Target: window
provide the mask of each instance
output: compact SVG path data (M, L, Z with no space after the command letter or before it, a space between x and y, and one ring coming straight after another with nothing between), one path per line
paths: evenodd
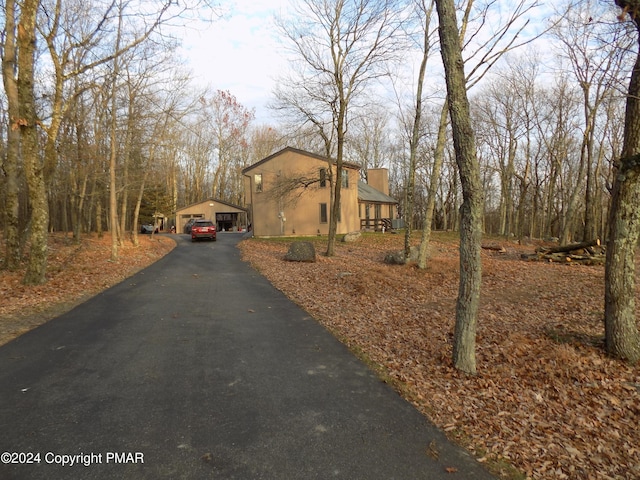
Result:
M348 176L348 171L347 169L343 169L342 172L342 188L347 188L349 187Z
M321 203L320 206L320 223L327 223L328 221L327 203Z
M262 174L255 174L254 177L255 191L257 192L261 192L263 191Z
M326 188L327 175L327 171L325 168L321 168L320 171L320 187L324 188L325 186Z

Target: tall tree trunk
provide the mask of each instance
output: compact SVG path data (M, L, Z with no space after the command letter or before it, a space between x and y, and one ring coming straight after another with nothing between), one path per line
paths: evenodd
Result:
M335 245L336 241L338 220L340 217L341 195L342 177L343 173L342 168L342 159L344 143L344 137L341 141L339 133L337 143L337 157L335 167L335 181L333 184L333 200L331 204L331 213L330 217L328 239L326 255L331 256L335 255Z
M425 73L430 51L429 26L431 19L431 14L433 7L431 3L431 7L425 11L425 28L423 40L423 55L421 61L417 82L414 118L411 135L410 144L410 155L409 174L407 188L406 222L405 229L404 252L405 262L410 258L411 248L411 236L413 224L413 220L415 187L415 174L417 162L417 155L420 137L420 133L422 112L422 96Z
M136 202L134 207L133 218L132 241L135 247L139 247L138 230L137 226L138 224L139 215L142 199L144 194L145 184L148 172L148 168L144 171L142 180L139 188L137 197ZM155 228L152 231L152 236L155 231ZM155 227L155 221L153 226Z
M31 207L30 232L30 246L29 263L23 282L30 285L43 284L46 280L47 250L47 236L49 216L42 161L40 159L34 89L35 38L36 19L38 0L25 0L21 9L21 19L18 26L18 87L20 106L20 129L25 175L29 192L29 200Z
M425 224L423 229L419 252L418 267L422 269L426 268L427 257L430 240L435 203L437 192L437 187L440 180L441 171L444 160L444 156L446 139L446 131L448 115L448 103L445 99L441 112L432 169L429 181L429 185L425 210Z
M5 238L5 260L4 267L10 270L16 270L19 265L21 254L19 232L19 208L18 165L20 152L19 107L19 97L16 76L17 47L16 40L15 10L16 6L14 0L7 0L5 8L5 37L2 46L2 72L4 87L8 105L9 125L7 131L7 138L6 155L2 164L5 176L5 200L6 204L4 213L6 221L4 234Z
M345 137L346 102L342 96L344 93L344 87L342 83L338 82L339 87L338 89L341 93L339 109L337 113L336 130L336 144L337 148L335 168L335 178L333 194L333 201L331 207L331 211L329 227L328 241L326 255L331 256L335 255L335 247L337 231L337 224L340 217L342 179L343 171L343 161Z
M470 109L467 95L463 61L454 0L435 0L439 18L439 31L442 57L445 70L449 107L456 158L463 192L463 202L461 206L460 229L460 281L457 301L453 351L453 363L457 369L470 374L476 374L475 340L481 281L481 237L483 196L475 143L475 135L471 122Z
M117 54L120 48L120 40L122 24L122 12L120 12L115 49L116 54L113 60L113 66L111 91L110 144L109 173L109 227L111 231L111 261L118 261L119 238L118 217L116 166L117 166L117 83L119 72L119 58Z
M640 360L640 335L638 331L635 304L635 255L640 233L640 44L629 85L626 108L623 151L617 165L612 192L606 255L605 280L605 343L607 352L614 357L627 360L634 363ZM624 9L628 9L639 33L638 39L640 43L640 2L616 0L616 4Z

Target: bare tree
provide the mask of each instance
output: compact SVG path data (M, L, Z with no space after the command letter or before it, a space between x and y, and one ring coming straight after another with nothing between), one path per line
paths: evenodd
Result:
M389 152L391 145L390 135L391 124L388 111L380 106L376 105L364 109L361 115L357 116L351 123L350 128L351 134L348 139L348 148L349 156L353 161L361 166L360 176L366 180L367 176L367 172L369 168L380 168L385 166L389 159Z
M573 74L582 94L582 133L578 179L587 179L583 189L582 183L578 184L570 196L566 215L568 219L561 234L561 243L566 244L572 240L572 217L578 216L579 194L584 193L584 228L582 234L583 240L589 240L597 237L596 212L595 208L597 179L602 166L596 153L596 144L597 124L601 107L605 101L617 88L618 80L627 58L624 54L631 46L630 37L617 28L612 35L607 21L600 21L605 13L604 6L592 1L587 1L574 8L570 7L556 27L552 29L553 37L558 39L562 47L561 55L568 59ZM604 42L602 38L606 33L608 37Z
M14 41L16 26L24 29L25 14L31 14L31 1L17 9L13 0L2 5L5 15L5 34L3 42L3 76L5 80L5 91L11 90L14 76L20 92L18 100L25 113L35 110L34 129L39 128L44 140L44 149L39 145L36 132L34 146L36 153L32 160L25 158L30 148L24 148L24 142L32 137L28 128L20 129L23 147L20 151L23 158L24 171L29 187L29 202L30 264L24 281L28 283L40 283L45 281L47 250L47 229L49 225L49 207L47 200L47 181L52 187L58 159L58 137L63 119L78 94L89 85L76 81L79 76L107 64L124 52L146 41L169 19L176 19L192 6L169 1L160 3L154 12L144 7L141 12L139 2L102 2L84 3L41 0L34 4L36 32L26 34L32 44L28 46ZM40 64L52 73L45 81L36 83L36 77L26 80L27 75L35 76L35 47L41 38L46 45L47 60ZM109 49L108 45L112 41L113 21L123 17L117 13L119 7L138 11L136 15L126 15L127 24L117 49ZM9 182L8 247L12 252L11 258L18 258L15 243L16 222L13 218L15 201L13 182ZM38 104L29 100L29 105L22 105L29 89L38 92ZM14 162L10 161L6 166L12 179ZM15 118L16 126L27 121L22 115ZM8 92L13 102L15 94ZM21 16L16 20L16 11ZM78 86L80 91L71 91ZM24 55L19 49L25 48Z
M27 0L22 4L18 29L19 34L17 43L18 59L18 74L17 78L19 101L19 117L18 121L21 137L21 150L27 184L29 189L29 202L31 207L30 246L28 267L23 280L25 284L35 285L44 283L46 279L47 243L48 222L49 218L45 185L39 145L38 124L35 95L35 57L36 49L35 32L38 4L38 0Z
M522 34L529 22L526 16L538 5L536 1L522 0L516 2L509 10L499 11L496 1L480 2L469 0L464 4L460 24L460 44L466 57L464 60L467 71L466 85L467 91L480 81L486 74L506 53L529 43L538 37L540 32L521 40ZM421 242L418 263L421 268L425 268L436 191L443 162L444 145L446 141L446 126L448 118L447 113L450 105L445 101L442 108L432 167L428 182L425 220ZM491 32L486 34L487 26L491 24ZM429 34L429 30L425 29L425 34Z
M381 67L397 53L396 34L400 25L400 4L395 0L305 0L296 5L297 16L295 22L280 21L280 27L298 61L296 76L282 81L283 86L276 93L279 105L300 119L303 124L312 124L324 141L326 158L335 160L335 172L331 160L328 166L332 195L327 254L334 255L337 226L339 215L345 145L350 115L354 102L365 93L365 88L374 80L386 75L386 70Z
M457 22L454 0L435 0L439 19L439 29L441 53L445 70L447 93L456 157L463 193L463 203L461 207L460 236L460 280L456 311L456 320L454 338L453 361L456 368L467 373L476 374L475 343L477 317L482 272L481 261L482 215L483 195L475 143L475 134L472 126L460 37Z
M421 1L416 4L416 9L421 25L421 31L422 43L421 48L422 54L416 86L415 106L410 127L408 180L406 188L406 214L404 252L405 260L408 260L411 254L411 236L413 221L413 216L416 172L418 156L419 143L421 139L421 122L423 111L423 89L427 66L433 44L433 38L432 17L435 3L431 0L427 2Z
M18 224L19 203L18 196L18 165L20 152L19 101L18 87L16 75L17 70L16 5L15 0L6 0L4 16L5 23L3 34L0 38L0 44L2 56L2 74L4 87L7 98L7 113L8 117L6 154L2 166L6 178L5 189L5 216L6 220L5 231L5 262L4 266L10 270L15 270L18 266L21 257Z
M214 144L214 151L212 156L215 164L212 189L213 197L228 201L239 201L238 197L233 194L239 190L242 183L242 178L240 171L245 165L244 157L246 157L248 150L248 133L251 122L255 119L255 111L244 107L231 92L218 90L211 99L203 100L210 115Z
M621 19L629 18L635 27L637 46L636 58L629 83L625 119L624 142L621 157L617 162L612 194L606 257L605 278L605 341L607 352L611 355L634 363L640 360L640 335L638 331L635 300L635 256L640 234L640 0L615 0L615 4L622 9Z

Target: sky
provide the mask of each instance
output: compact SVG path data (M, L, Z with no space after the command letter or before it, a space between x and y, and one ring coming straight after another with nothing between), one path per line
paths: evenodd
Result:
M183 54L186 58L188 67L192 72L195 82L199 85L208 85L215 90L229 90L241 104L250 109L255 109L257 123L269 123L272 118L267 107L277 75L287 66L280 52L282 47L278 42L274 30L274 17L282 11L286 11L288 0L236 0L231 2L223 2L223 17L205 26L198 26L188 31L183 39Z
M244 106L255 111L257 124L273 124L277 123L268 107L277 77L288 68L283 52L283 46L278 40L274 20L277 15L287 15L291 9L290 4L298 0L221 0L222 16L211 23L195 25L187 31L182 40L182 53L197 85L208 86L215 90L228 90ZM552 12L543 3L541 8L535 9L539 20L548 19ZM501 0L503 8L513 0Z

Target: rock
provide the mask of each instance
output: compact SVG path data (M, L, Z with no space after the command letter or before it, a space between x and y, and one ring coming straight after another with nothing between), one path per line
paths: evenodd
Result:
M288 261L305 262L310 262L312 263L316 261L316 254L315 249L313 243L304 241L297 241L292 243L284 259Z
M410 255L409 259L405 261L404 250L392 252L387 253L384 259L384 263L388 264L397 265L403 265L406 263L417 262L419 254L419 248L414 246L410 247Z
M349 243L358 241L361 237L361 233L358 231L353 231L355 232L350 232L344 235L342 239L342 243L343 242Z

